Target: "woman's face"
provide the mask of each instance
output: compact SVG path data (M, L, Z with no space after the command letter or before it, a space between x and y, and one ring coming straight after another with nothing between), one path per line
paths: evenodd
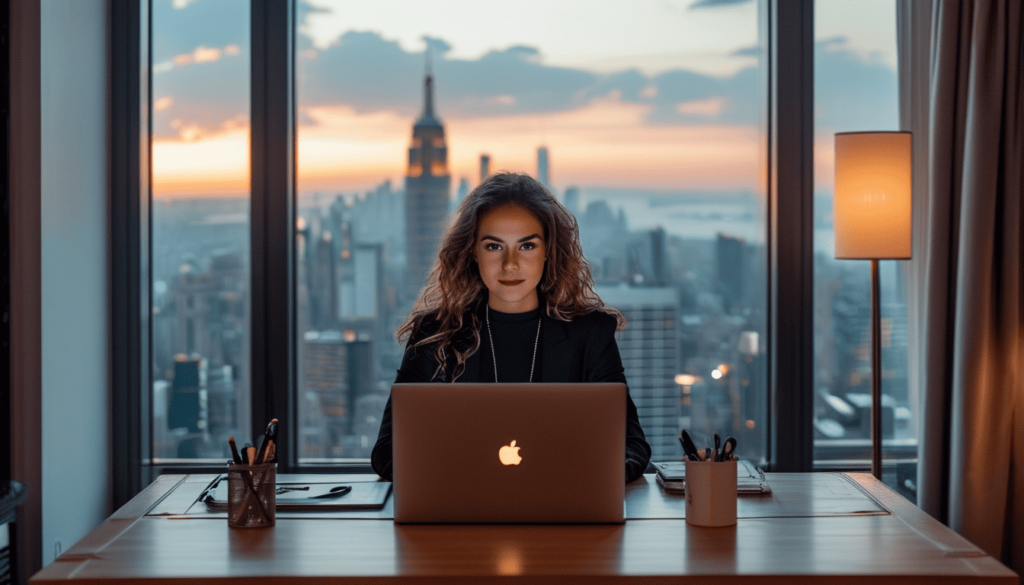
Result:
M543 274L546 256L543 225L533 214L524 208L512 205L506 205L490 210L481 216L478 223L474 255L483 281L489 292L488 305L495 310L510 313L520 313L535 309L539 305L537 287Z

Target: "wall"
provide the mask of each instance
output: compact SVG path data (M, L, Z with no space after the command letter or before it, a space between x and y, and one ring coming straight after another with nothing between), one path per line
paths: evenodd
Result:
M108 87L108 6L106 0L42 0L40 17L41 151L40 207L42 398L42 563L51 562L59 545L64 551L97 525L111 512L109 366L108 168L107 164L109 108Z

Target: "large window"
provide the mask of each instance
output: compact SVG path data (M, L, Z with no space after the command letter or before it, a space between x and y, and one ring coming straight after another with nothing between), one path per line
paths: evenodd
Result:
M157 464L180 459L223 459L228 453L228 435L249 436L250 372L249 290L250 286L249 131L249 1L216 1L154 0L152 4L152 284L152 399L151 456Z
M360 3L320 0L306 4L297 17L298 217L296 255L299 463L325 463L369 456L402 352L394 335L422 286L448 214L490 171L522 171L539 179L578 217L584 249L604 302L624 312L630 325L617 335L629 385L656 460L677 459L682 453L677 437L683 426L700 437L714 432L738 437L741 455L764 462L767 401L765 342L766 298L764 149L764 51L760 50L757 4L718 6L711 2L640 2L579 11L577 6L537 2L508 6L451 2Z
M778 83L780 70L792 74L810 50L808 11L787 3L696 1L589 4L589 9L542 1L501 8L460 3L295 1L251 4L243 0L149 0L151 28L152 206L139 222L150 222L151 264L144 284L151 350L147 363L149 461L160 467L224 461L229 434L249 441L255 420L284 413L284 466L364 465L376 438L384 403L403 352L393 333L406 318L436 252L437 240L451 211L489 172L523 171L541 180L576 215L600 296L630 320L618 340L631 390L656 460L679 458L678 431L687 427L701 440L712 432L738 437L740 455L764 465L781 458L782 469L809 469L811 445L817 467L860 466L868 455L861 394L867 394L867 263L831 259L831 136L838 131L897 128L893 0L850 3L815 1L814 236L794 235L771 209L800 209L804 145L768 152L780 133L801 125L808 97ZM905 326L896 263L883 263L883 333L889 454L912 444L913 413L906 387ZM811 266L785 251L814 248L813 414L802 381L813 369L792 347L810 348L811 332L799 324L807 295L777 280L807 282ZM780 21L786 23L786 50L767 49ZM294 192L288 171L295 145Z
M815 464L818 468L867 466L870 455L870 262L835 259L832 220L834 134L840 131L899 130L895 0L865 0L856 4L837 0L816 0L815 77L815 214L814 249L815 291L815 414L814 418ZM882 335L883 439L885 450L884 480L910 496L916 458L913 401L908 388L907 313L902 267L906 261L881 261L880 266Z

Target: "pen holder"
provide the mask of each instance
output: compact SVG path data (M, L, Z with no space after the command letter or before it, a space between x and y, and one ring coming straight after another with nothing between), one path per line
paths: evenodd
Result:
M737 523L737 462L687 461L685 465L685 519L687 523L698 526L713 527L731 526Z
M276 463L265 463L253 465L228 464L228 526L238 528L267 527L274 526L276 521Z

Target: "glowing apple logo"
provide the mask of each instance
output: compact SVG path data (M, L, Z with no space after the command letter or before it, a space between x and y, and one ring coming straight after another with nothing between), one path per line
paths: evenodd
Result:
M514 439L509 445L501 447L499 451L499 459L503 465L517 465L522 461L522 457L518 453L520 447L516 446L516 442Z

